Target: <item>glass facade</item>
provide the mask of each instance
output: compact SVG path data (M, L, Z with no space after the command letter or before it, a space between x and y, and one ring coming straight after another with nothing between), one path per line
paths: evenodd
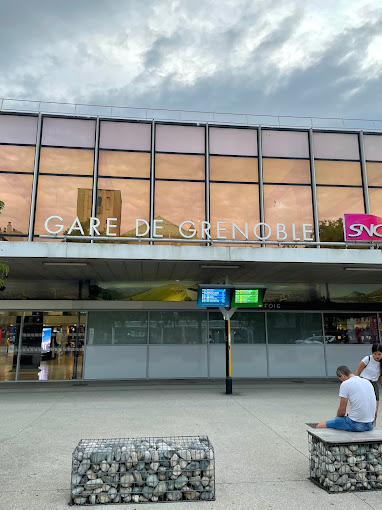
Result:
M35 241L48 240L45 235L70 235L79 237L90 234L110 237L157 238L219 240L223 245L235 241L252 241L251 246L259 246L261 241L286 246L306 246L303 241L343 242L343 213L366 213L364 196L368 197L371 214L382 215L382 134L366 134L361 138L355 133L313 131L311 141L308 130L237 127L211 127L183 124L101 120L98 129L96 120L43 116L41 136L37 141L37 118L32 116L0 115L0 240L21 240L31 235ZM365 158L364 175L359 144L363 144ZM96 219L90 220L95 211ZM312 172L315 184L312 188Z

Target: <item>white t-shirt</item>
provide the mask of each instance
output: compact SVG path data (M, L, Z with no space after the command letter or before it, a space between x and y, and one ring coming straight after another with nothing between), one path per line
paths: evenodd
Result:
M366 366L364 369L361 373L361 377L367 379L371 381L378 381L379 378L381 374L381 363L374 360L373 356L371 354L370 357L370 362L369 360L369 356L364 357L362 361Z
M348 416L351 420L363 423L369 423L374 421L376 408L376 398L372 384L367 380L354 375L340 385L339 397L347 398L351 407Z

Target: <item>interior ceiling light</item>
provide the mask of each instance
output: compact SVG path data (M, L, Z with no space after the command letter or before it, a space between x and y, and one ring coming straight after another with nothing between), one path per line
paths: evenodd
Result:
M82 266L86 266L89 264L86 262L43 262L42 264L46 266L70 266L68 267L75 266L79 266L84 267Z
M207 269L238 269L242 267L239 265L235 265L211 264L204 264L200 265L200 268Z
M378 268L360 267L344 267L344 270L355 271L382 271L382 267Z

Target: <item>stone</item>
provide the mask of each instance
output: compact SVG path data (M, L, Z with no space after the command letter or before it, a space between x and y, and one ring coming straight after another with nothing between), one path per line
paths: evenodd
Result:
M142 488L142 493L145 498L149 500L152 498L154 490L153 489L153 488L146 485Z
M122 487L130 487L134 482L134 477L132 473L127 473L123 475L122 475L120 480Z
M78 505L82 505L86 503L86 498L82 497L78 497L74 499L74 503Z
M156 487L159 481L158 476L155 474L151 474L147 476L146 484L150 487Z
M164 481L160 481L154 489L153 495L158 496L158 497L164 495L167 490L167 483Z
M166 496L167 500L172 501L178 501L182 499L182 492L178 491L179 492L167 492Z
M178 456L184 460L189 461L191 461L191 452L188 450L179 450L178 452Z
M178 489L182 489L188 482L188 478L184 475L180 475L175 481L175 488Z
M84 459L80 464L78 468L78 474L83 475L87 472L90 467L91 463L89 459Z

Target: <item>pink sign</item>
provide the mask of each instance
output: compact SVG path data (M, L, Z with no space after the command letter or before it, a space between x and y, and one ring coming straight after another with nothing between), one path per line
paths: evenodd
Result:
M365 214L344 214L344 227L345 241L382 241L382 218L373 215Z

